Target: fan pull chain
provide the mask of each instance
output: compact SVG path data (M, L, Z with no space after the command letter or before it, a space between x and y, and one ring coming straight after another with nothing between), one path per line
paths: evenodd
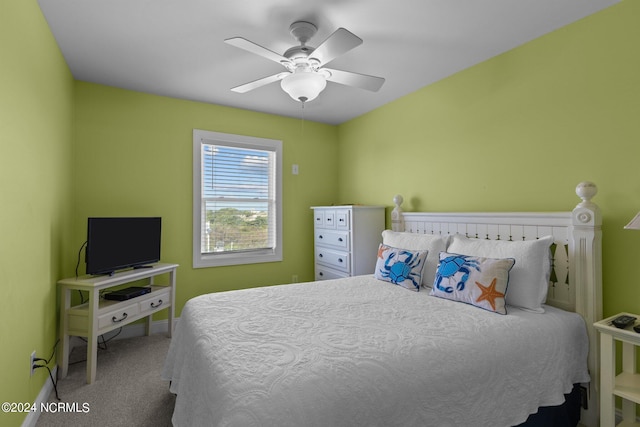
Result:
M304 107L305 103L303 101L301 104L301 137L304 138L304 130L305 116L305 112Z

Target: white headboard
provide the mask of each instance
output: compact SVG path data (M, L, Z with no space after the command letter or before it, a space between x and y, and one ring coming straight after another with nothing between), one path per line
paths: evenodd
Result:
M590 343L588 363L592 381L588 412L583 412L581 423L588 426L598 426L598 407L597 386L599 373L598 368L597 336L593 323L602 319L601 226L602 220L599 208L591 200L598 191L594 183L582 182L576 188L576 194L583 200L570 212L518 212L456 213L402 212L401 205L404 199L399 195L394 197L395 207L391 214L392 230L429 234L462 234L468 237L496 240L530 240L553 234L555 241L552 247L553 265L547 300L547 304L581 314L586 322Z

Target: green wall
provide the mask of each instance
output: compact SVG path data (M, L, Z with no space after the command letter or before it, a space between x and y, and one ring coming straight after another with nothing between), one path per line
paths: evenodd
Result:
M640 41L640 2L626 1L413 93L372 112L339 126L340 151L338 156L340 176L339 199L348 200L357 197L360 202L391 205L394 194L401 193L405 199L404 209L438 211L571 210L579 201L573 190L579 181L589 180L598 184L599 192L594 199L601 207L604 219L603 259L604 309L606 315L625 310L640 313L640 286L635 279L634 269L640 259L640 233L622 228L640 209L640 56L637 51Z
M0 343L11 350L0 353L0 392L2 401L32 402L47 379L44 369L29 377L28 357L32 350L48 358L57 337L57 279L73 274L77 252L86 237L86 217L101 215L159 215L163 217L163 259L181 264L178 274L178 314L187 298L207 292L289 282L294 274L303 282L313 278L311 205L350 202L390 205L394 193L404 194L406 210L570 210L579 201L572 190L580 180L593 180L601 188L595 199L604 215L604 314L622 311L640 312L640 303L633 269L640 253L640 233L621 229L640 208L640 175L636 163L640 156L640 58L638 54L640 2L627 1L427 87L339 127L139 93L82 82L74 82L35 0L3 0L0 4L0 237L2 286ZM193 270L191 266L192 196L192 168L191 149L193 128L277 139L284 141L284 262ZM0 425L20 425L25 414L1 414ZM300 165L300 175L290 174L293 163Z
M71 256L69 241L71 204L73 79L41 13L36 0L2 0L0 8L0 269L2 298L0 304L0 402L33 402L48 377L46 369L38 369L32 378L29 372L29 356L34 349L39 357L50 358L57 335L56 284ZM0 426L20 425L26 414L0 412Z
M77 81L75 89L76 126L74 153L74 193L77 197L74 212L74 247L79 248L86 238L86 221L89 216L157 215L163 217L162 261L178 263L177 315L187 299L203 293L256 286L291 282L294 274L301 281L313 280L313 237L312 205L335 203L337 198L337 127L231 108L150 95ZM193 128L283 140L283 197L284 248L283 262L199 269L192 269L192 132ZM299 175L291 175L291 164L299 164Z

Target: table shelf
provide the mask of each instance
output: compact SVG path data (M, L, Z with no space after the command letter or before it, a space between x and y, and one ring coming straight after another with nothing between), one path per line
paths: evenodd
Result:
M640 374L624 372L616 376L613 394L636 403L640 403Z

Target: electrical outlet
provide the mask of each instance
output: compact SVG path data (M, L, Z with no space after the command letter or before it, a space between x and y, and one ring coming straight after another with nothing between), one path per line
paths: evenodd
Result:
M36 351L35 350L31 353L30 358L30 375L31 377L34 373L35 369L34 367L36 355Z
M292 275L292 283L297 283L298 281L298 275Z

